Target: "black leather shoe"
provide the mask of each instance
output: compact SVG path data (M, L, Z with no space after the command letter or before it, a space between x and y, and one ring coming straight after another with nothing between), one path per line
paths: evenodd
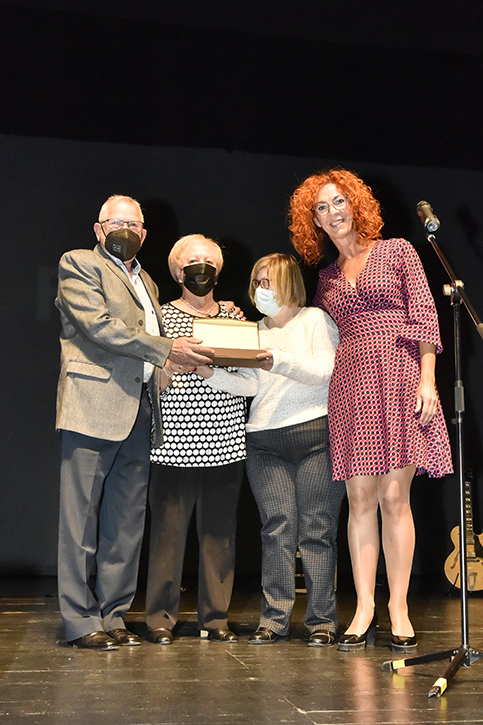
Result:
M164 628L156 628L151 630L150 631L148 637L149 641L155 644L164 645L169 645L173 643L173 634L171 630Z
M236 643L238 640L236 635L232 631L216 628L209 631L208 634L207 639L211 641L217 641L231 643Z
M286 638L283 636L279 635L265 627L259 627L256 631L251 634L248 639L249 644L267 644L274 643L281 640Z
M325 630L319 630L311 633L309 637L308 644L309 647L324 647L331 646L335 641L335 636L333 632Z
M118 645L125 646L137 646L141 645L141 639L136 635L130 632L125 628L118 628L111 630L107 631L108 636L115 640Z
M69 642L69 645L78 648L102 651L103 650L118 650L118 643L104 631L96 631L76 639Z
M362 634L344 634L340 639L338 645L338 650L351 652L363 650L366 646L373 646L375 642L375 634L378 621L375 613L372 620L366 631Z
M408 636L400 636L392 634L391 645L391 650L396 653L409 654L415 652L418 646L417 639L416 635L410 637Z

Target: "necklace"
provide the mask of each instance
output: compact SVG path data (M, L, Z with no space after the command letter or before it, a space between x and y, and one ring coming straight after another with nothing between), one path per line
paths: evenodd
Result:
M209 316L210 312L215 308L216 304L215 300L209 310L205 312L205 311L200 310L192 305L183 297L181 297L181 300L188 306L192 309L200 314L207 316Z

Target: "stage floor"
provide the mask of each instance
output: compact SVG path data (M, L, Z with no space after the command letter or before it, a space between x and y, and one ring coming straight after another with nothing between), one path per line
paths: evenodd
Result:
M382 669L383 662L399 658L389 651L389 628L384 587L378 589L379 630L375 646L358 653L340 653L335 646L328 649L308 648L302 620L306 596L298 595L290 640L266 646L248 645L247 635L257 627L260 604L260 592L236 588L231 609L232 629L239 634L239 643L230 645L200 640L197 636L194 589L185 591L182 600L181 628L172 646L157 646L149 643L112 652L93 652L71 649L64 642L53 578L4 582L0 598L0 718L4 723L51 725L249 725L341 725L357 723L367 725L404 725L408 723L483 723L483 659L459 670L442 698L428 698L428 692L447 666L447 661L434 662L390 673ZM461 647L460 599L440 592L411 592L410 602L412 619L420 640L419 655ZM470 646L474 650L483 649L483 597L469 595ZM142 593L137 596L127 620L128 628L145 635ZM352 592L339 592L339 613L341 630L351 617L354 601Z

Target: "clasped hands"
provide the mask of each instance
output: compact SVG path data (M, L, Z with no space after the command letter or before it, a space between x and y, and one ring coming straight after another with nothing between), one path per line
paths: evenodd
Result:
M176 372L194 372L198 367L207 366L212 363L215 352L212 348L207 348L202 346L202 339L181 337L173 340L172 347L164 368L170 375ZM226 307L227 311L232 312L238 319L245 319L244 312L231 301L219 302Z
M195 372L200 376L206 379L210 378L213 374L211 365L215 353L213 349L201 347L202 340L194 338L177 338L173 341L173 345L168 359L164 367L165 371L170 375L176 372L182 373ZM269 371L273 368L273 355L270 349L260 351L256 358L260 363L259 367L264 370Z

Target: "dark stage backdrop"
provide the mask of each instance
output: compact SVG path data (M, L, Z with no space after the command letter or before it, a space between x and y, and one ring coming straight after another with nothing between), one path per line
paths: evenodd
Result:
M68 249L94 246L93 225L102 202L113 193L129 194L139 199L144 209L148 236L139 258L160 286L162 302L177 296L177 289L167 272L166 257L173 242L183 234L199 232L217 239L225 249L226 263L217 292L218 298L234 299L252 319L258 318L245 293L251 264L265 252L291 252L285 211L290 193L305 176L328 165L341 164L358 172L372 187L381 202L386 223L384 236L403 236L411 240L421 256L439 311L445 353L438 359L438 382L453 442L453 368L452 309L441 291L447 277L427 240L416 213L416 203L427 198L443 223L438 239L477 310L483 317L483 172L366 164L337 159L309 158L260 155L214 149L148 147L0 135L3 271L1 293L1 445L0 574L47 575L55 574L58 484L58 435L54 429L55 397L59 352L59 321L54 305L57 259ZM448 533L458 521L456 477L441 480L416 479L412 493L417 529L417 547L414 574L443 580L443 562L452 549ZM463 310L463 342L467 411L465 420L467 462L475 472L474 505L475 527L479 533L483 527L483 463L482 459L483 389L481 382L483 344ZM246 486L240 508L237 569L240 575L256 575L259 567L259 524L256 509ZM350 577L345 540L345 527L341 526L341 575ZM314 270L305 270L309 296L313 294L316 276Z

